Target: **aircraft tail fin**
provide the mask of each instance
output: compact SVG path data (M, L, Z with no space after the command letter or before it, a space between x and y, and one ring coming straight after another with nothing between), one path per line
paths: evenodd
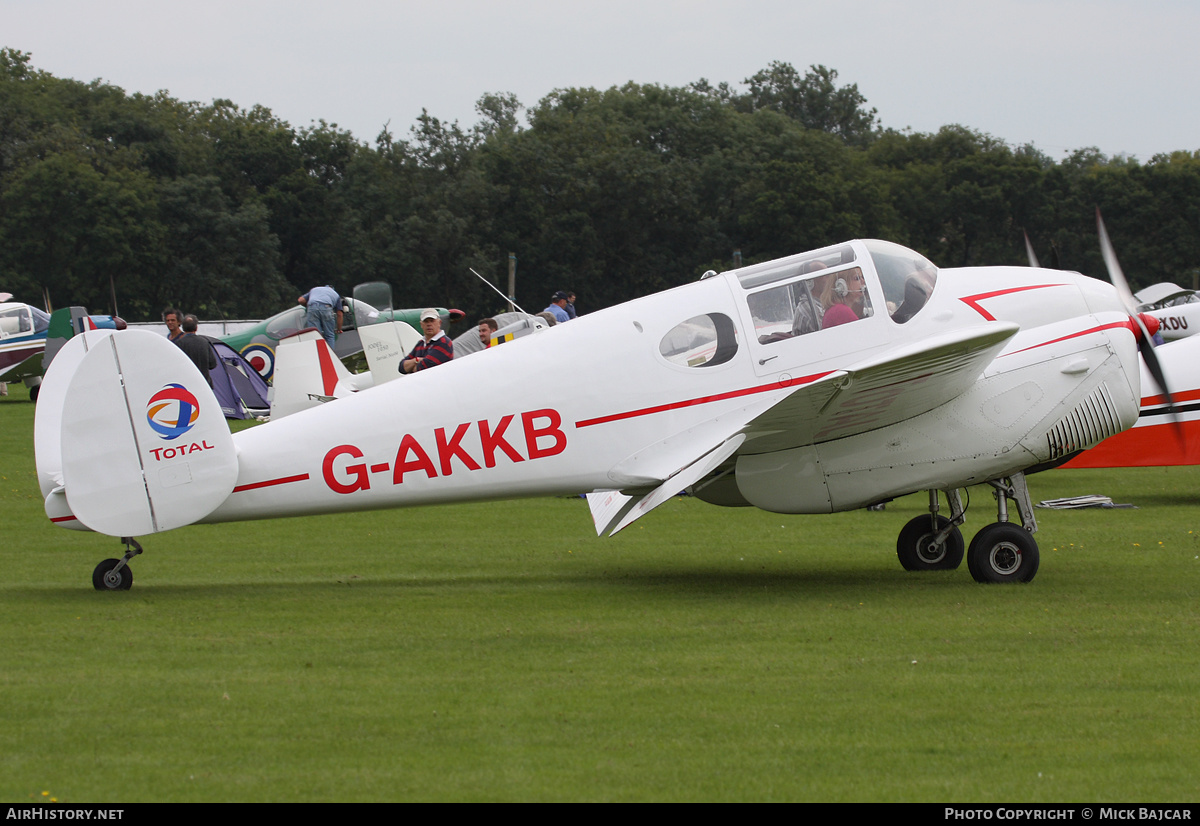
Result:
M423 337L412 326L402 321L393 321L359 327L359 333L370 370L376 386L400 377L399 364L406 354L410 352Z
M168 530L195 522L219 506L233 489L238 471L236 448L217 399L198 369L179 348L154 332L131 330L116 334L86 333L67 342L47 375L50 406L39 409L34 427L39 479L45 495L47 515L59 525L76 520L88 529L114 536L136 536ZM57 434L57 451L51 446Z
M272 418L281 418L334 399L347 396L356 391L355 378L345 367L317 331L305 331L281 340L275 354L276 361L273 379Z

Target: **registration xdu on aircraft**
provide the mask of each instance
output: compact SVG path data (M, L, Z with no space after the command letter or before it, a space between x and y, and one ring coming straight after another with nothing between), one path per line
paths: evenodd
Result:
M632 301L233 435L206 383L178 348L148 332L90 332L69 341L45 378L35 431L38 474L48 516L58 525L126 538L127 553L97 566L92 580L98 589L128 589L139 537L185 525L473 500L587 493L597 533L614 534L685 488L713 505L746 506L794 515L846 511L912 492L928 491L930 508L899 531L897 555L909 570L957 568L965 555L973 577L984 582L1029 581L1038 569L1037 528L1024 472L1063 460L1134 424L1139 412L1139 325L1116 286L1075 273L1022 267L939 269L914 250L875 239L854 241L705 277L687 285ZM996 517L964 549L962 488L983 483L994 488Z

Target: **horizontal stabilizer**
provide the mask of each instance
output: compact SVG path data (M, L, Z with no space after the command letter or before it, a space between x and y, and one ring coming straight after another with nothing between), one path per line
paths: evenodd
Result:
M222 503L233 489L238 471L236 451L220 405L204 377L183 351L161 336L147 331L127 330L93 344L79 363L66 388L61 421L62 486L69 509L88 529L114 536L138 536L183 526L204 517Z

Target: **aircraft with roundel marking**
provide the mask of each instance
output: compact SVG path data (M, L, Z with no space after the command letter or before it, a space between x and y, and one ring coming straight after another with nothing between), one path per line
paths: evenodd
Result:
M848 511L914 492L927 491L930 509L899 530L896 555L908 570L953 569L966 558L972 577L983 582L1028 582L1038 570L1037 524L1024 474L1081 451L1135 424L1141 395L1138 349L1154 358L1113 254L1110 284L1072 272L1022 267L939 268L915 251L883 240L857 240L703 277L696 282L628 302L232 435L210 390L181 351L153 332L89 333L69 341L46 376L34 430L38 475L47 515L55 524L125 538L125 556L100 562L92 576L96 589L125 589L133 582L128 561L143 550L136 538L193 524L479 500L586 493L597 534L616 534L683 489L714 505L756 507L786 515ZM995 514L966 547L964 487L988 484L996 494Z

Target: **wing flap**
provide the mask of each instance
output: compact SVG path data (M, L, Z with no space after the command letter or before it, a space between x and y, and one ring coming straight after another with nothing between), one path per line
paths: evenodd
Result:
M711 472L734 453L745 440L745 434L738 433L669 477L657 487L641 496L631 496L615 491L596 492L588 495L588 500L596 527L598 536L608 532L611 537Z

